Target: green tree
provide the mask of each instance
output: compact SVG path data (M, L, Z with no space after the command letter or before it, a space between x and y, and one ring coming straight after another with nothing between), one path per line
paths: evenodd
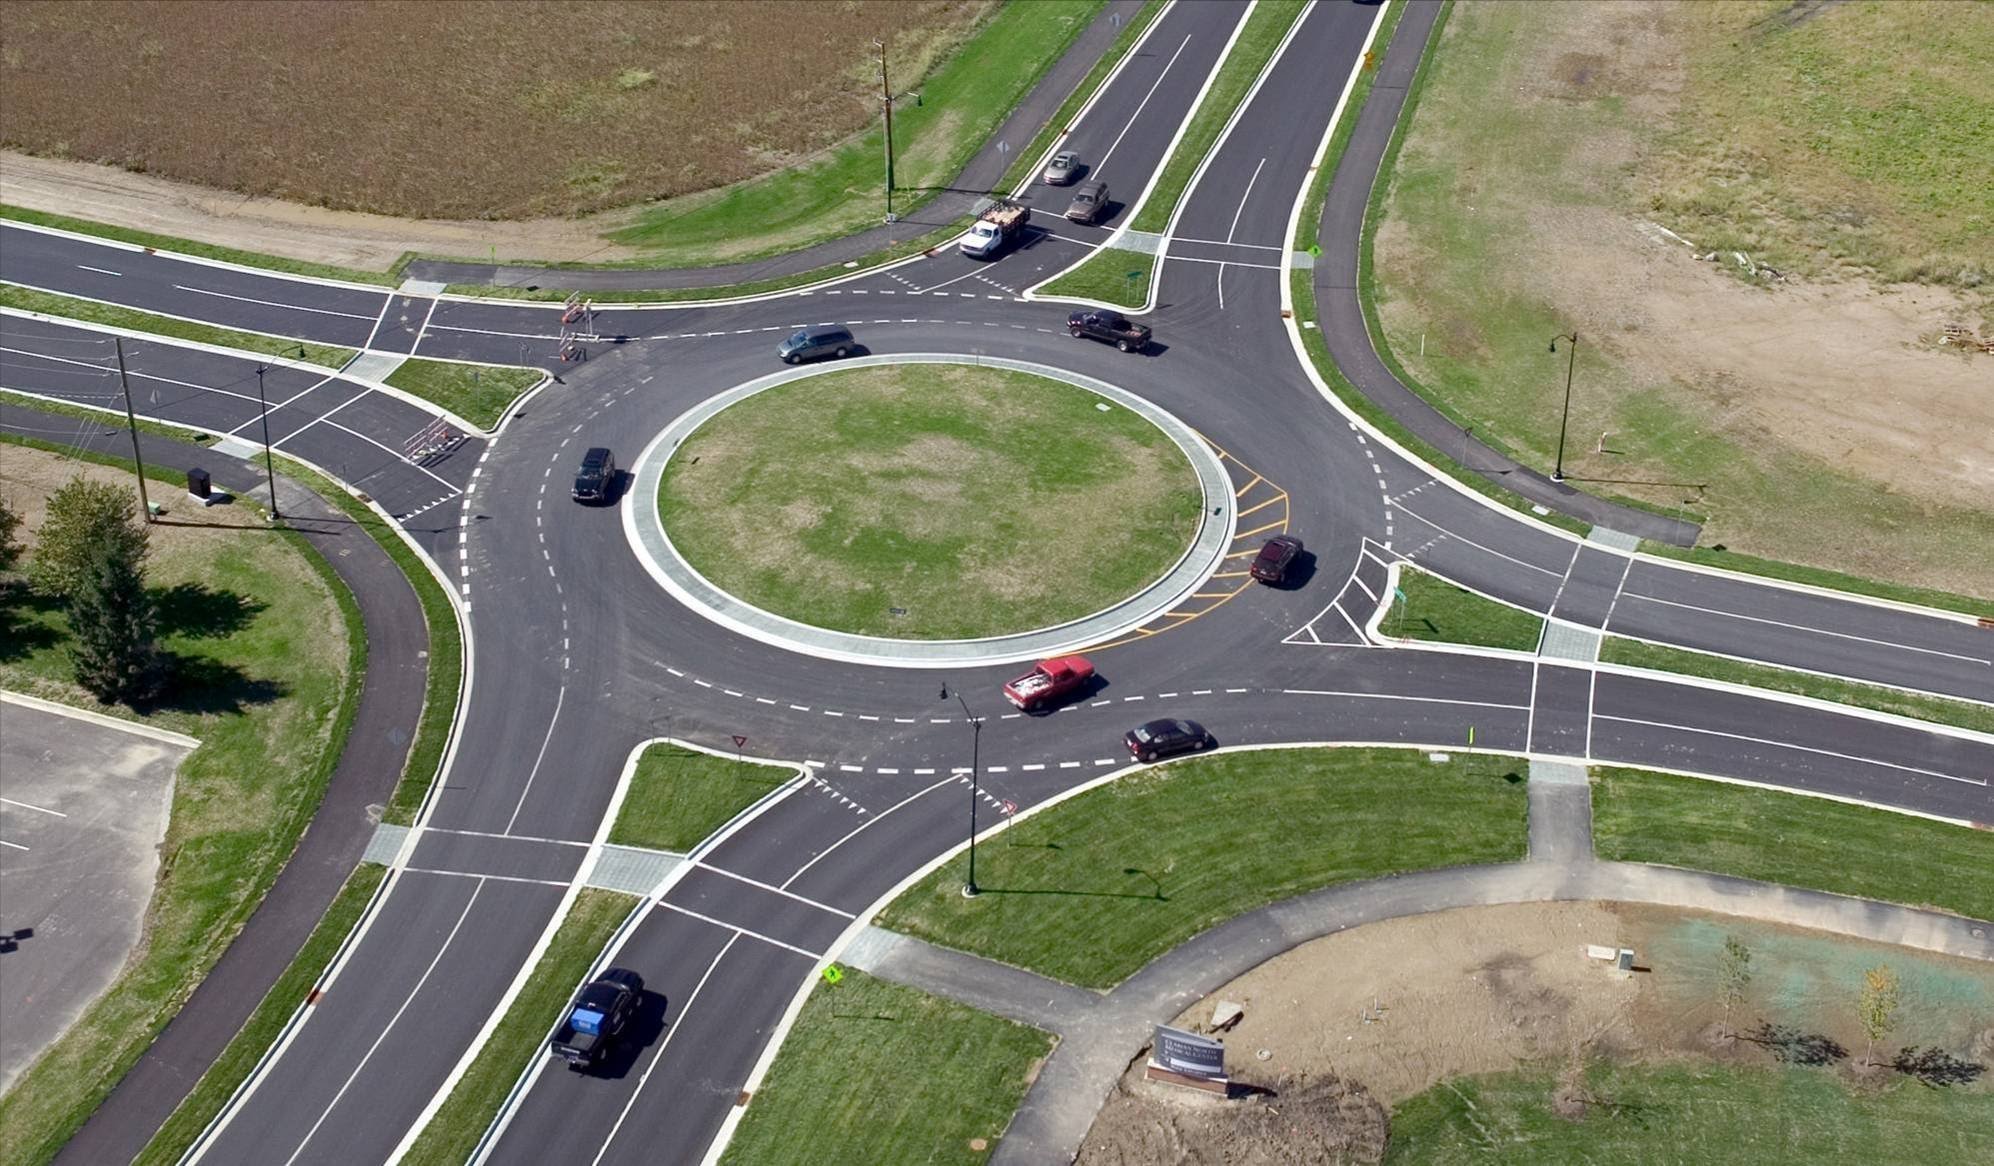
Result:
M11 570L18 558L20 549L14 537L20 523L20 518L5 504L4 500L0 500L0 572Z
M1719 960L1719 978L1724 1017L1720 1034L1727 1040L1736 1038L1731 1016L1736 1008L1743 1003L1752 978L1750 949L1734 936L1727 936Z
M101 545L135 572L140 571L147 547L147 531L139 519L135 501L130 490L77 476L49 496L47 514L38 533L37 548L28 565L29 581L36 591L53 598L68 599L75 593Z
M1899 1000L1899 982L1896 973L1886 965L1866 970L1858 1005L1859 1019L1867 1041L1864 1064L1874 1065L1873 1053L1876 1042L1886 1036L1894 1029Z
M103 702L137 703L157 693L160 676L160 656L156 643L157 615L139 566L116 542L107 542L96 545L69 597L68 613L73 641L70 651L76 682Z

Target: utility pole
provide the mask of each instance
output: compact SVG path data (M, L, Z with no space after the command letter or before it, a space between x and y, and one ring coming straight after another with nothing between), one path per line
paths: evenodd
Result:
M1569 342L1568 370L1561 421L1556 464L1552 478L1554 482L1563 482L1562 462L1569 416L1573 372L1579 338L1579 334L1574 331L1568 334L1556 334L1550 342L1550 352L1555 353L1558 340L1563 339Z
M259 365L256 369L263 441L265 448L266 471L270 495L270 516L273 521L281 519L276 488L274 482L274 470L268 426L267 422L268 412L264 386L265 366Z
M152 513L146 488L144 468L139 443L122 346L121 337L114 337L119 374L134 456L138 489L141 499L144 522L152 523Z
M879 55L881 95L884 118L885 160L885 192L886 210L885 221L891 223L897 221L892 206L892 197L894 185L894 165L892 119L892 99L888 79L885 40L874 38Z
M979 780L980 764L980 736L981 720L971 712L959 689L954 693L969 720L973 731L972 746L971 790L967 881L960 890L964 898L975 898L980 892L975 876L977 804L980 798Z

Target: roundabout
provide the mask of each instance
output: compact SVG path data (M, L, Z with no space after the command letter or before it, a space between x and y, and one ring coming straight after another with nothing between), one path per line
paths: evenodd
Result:
M724 391L679 416L637 457L624 518L626 536L649 572L676 599L723 626L793 650L831 659L935 667L1032 659L1110 639L1173 607L1212 574L1233 540L1232 486L1219 457L1173 414L1109 382L1033 362L994 357L914 354L862 357L832 366L771 374Z

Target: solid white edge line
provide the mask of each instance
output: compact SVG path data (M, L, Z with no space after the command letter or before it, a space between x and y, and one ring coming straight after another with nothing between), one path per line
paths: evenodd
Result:
M173 261L180 261L252 275L391 296L396 290L393 285L354 282L319 276L307 276L272 268L251 266L144 245L32 223L9 217L0 217L0 226L59 237L116 250L153 255Z

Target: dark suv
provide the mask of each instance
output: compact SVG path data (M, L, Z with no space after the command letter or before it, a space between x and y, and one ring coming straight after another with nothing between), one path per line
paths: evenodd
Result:
M1304 549L1301 539L1288 535L1279 535L1268 539L1250 566L1250 574L1252 578L1264 583L1276 585L1286 582L1291 568Z
M1139 352L1147 348L1151 341L1152 333L1148 326L1132 322L1117 312L1099 310L1095 311L1077 311L1070 314L1068 324L1070 334L1077 338L1086 337L1112 343L1123 352Z
M618 473L613 453L608 448L594 447L587 450L575 479L572 495L576 501L586 503L606 503L612 499Z
M1216 746L1216 741L1198 722L1174 718L1165 718L1143 723L1125 735L1125 743L1134 759L1144 763L1154 762L1160 758L1198 751Z
M858 347L849 328L833 325L820 325L802 328L779 345L778 354L785 362L793 364L829 356L843 359Z

